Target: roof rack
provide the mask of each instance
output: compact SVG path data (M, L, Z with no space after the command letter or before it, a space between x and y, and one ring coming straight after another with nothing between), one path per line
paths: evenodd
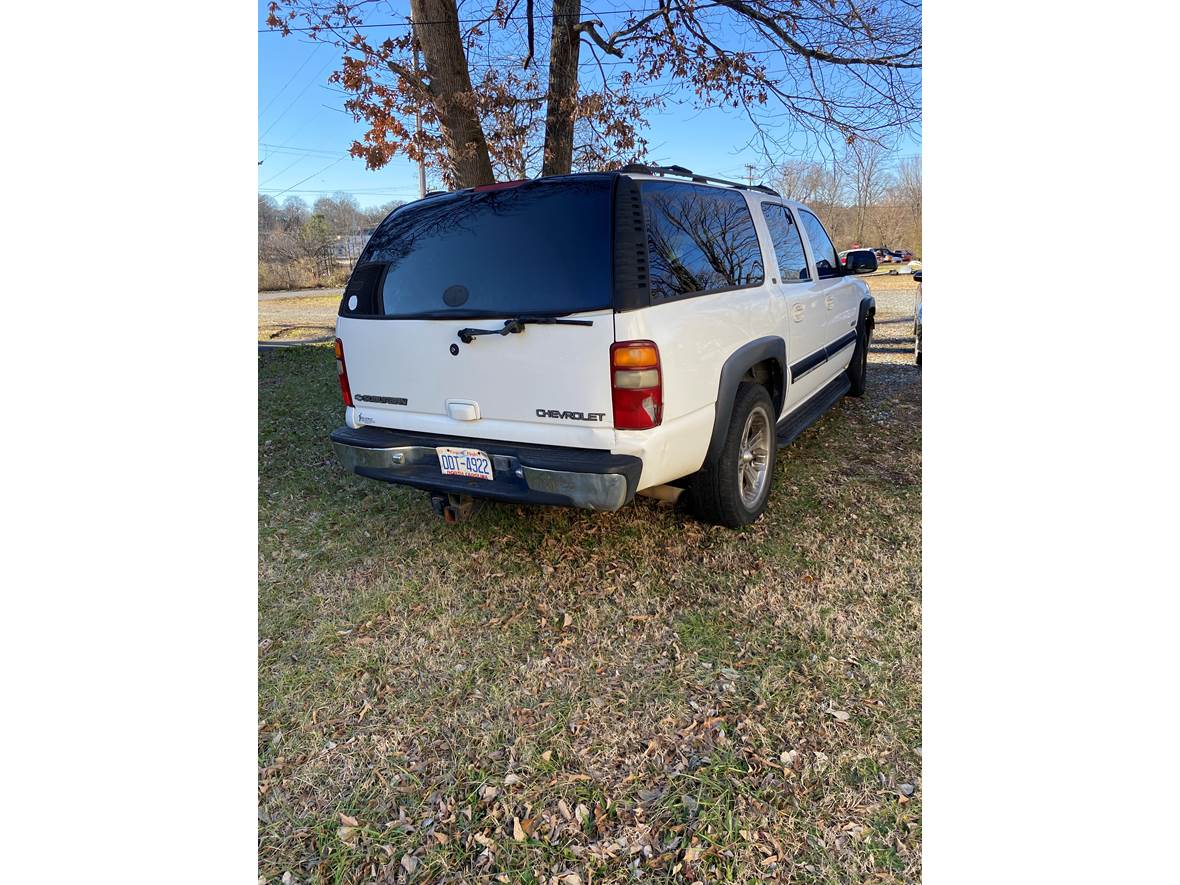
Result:
M669 175L690 178L693 182L719 184L762 192L775 196L781 196L778 192L764 184L752 185L704 175L695 173L691 170L679 165L665 166L660 166L641 164L628 164L617 171L624 173L630 173L660 175L665 176Z

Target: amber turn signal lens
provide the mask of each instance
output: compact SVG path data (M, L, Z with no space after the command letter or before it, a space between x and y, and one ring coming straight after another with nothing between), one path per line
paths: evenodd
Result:
M652 368L659 365L659 355L655 344L632 344L624 346L616 346L612 352L613 365L617 368Z

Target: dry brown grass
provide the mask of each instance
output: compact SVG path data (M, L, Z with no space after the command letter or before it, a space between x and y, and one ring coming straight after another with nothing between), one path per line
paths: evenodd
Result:
M779 881L824 883L918 881L920 855L920 374L904 351L910 289L879 293L879 335L866 398L845 400L781 455L770 508L755 526L736 532L704 525L644 498L613 514L489 504L474 521L450 528L432 517L424 494L351 477L335 466L326 437L342 412L329 347L268 354L260 361L260 645L259 650L260 880L304 882L648 882Z

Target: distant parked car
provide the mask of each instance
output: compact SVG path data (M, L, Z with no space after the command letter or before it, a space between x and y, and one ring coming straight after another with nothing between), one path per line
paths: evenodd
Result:
M922 362L922 273L923 271L919 270L913 273L913 278L918 284L915 299L914 333L915 339L915 347L914 358L915 364L920 366Z
M859 248L854 248L839 252L838 257L841 265L847 268L848 257L855 253L863 253L860 263L868 264L867 257L872 256L875 264L877 260L874 250Z

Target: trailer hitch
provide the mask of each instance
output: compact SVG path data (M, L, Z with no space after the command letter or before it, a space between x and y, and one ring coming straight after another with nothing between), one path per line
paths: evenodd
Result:
M449 494L430 492L430 501L432 509L436 515L443 518L449 525L468 520L476 512L476 499L469 495Z

